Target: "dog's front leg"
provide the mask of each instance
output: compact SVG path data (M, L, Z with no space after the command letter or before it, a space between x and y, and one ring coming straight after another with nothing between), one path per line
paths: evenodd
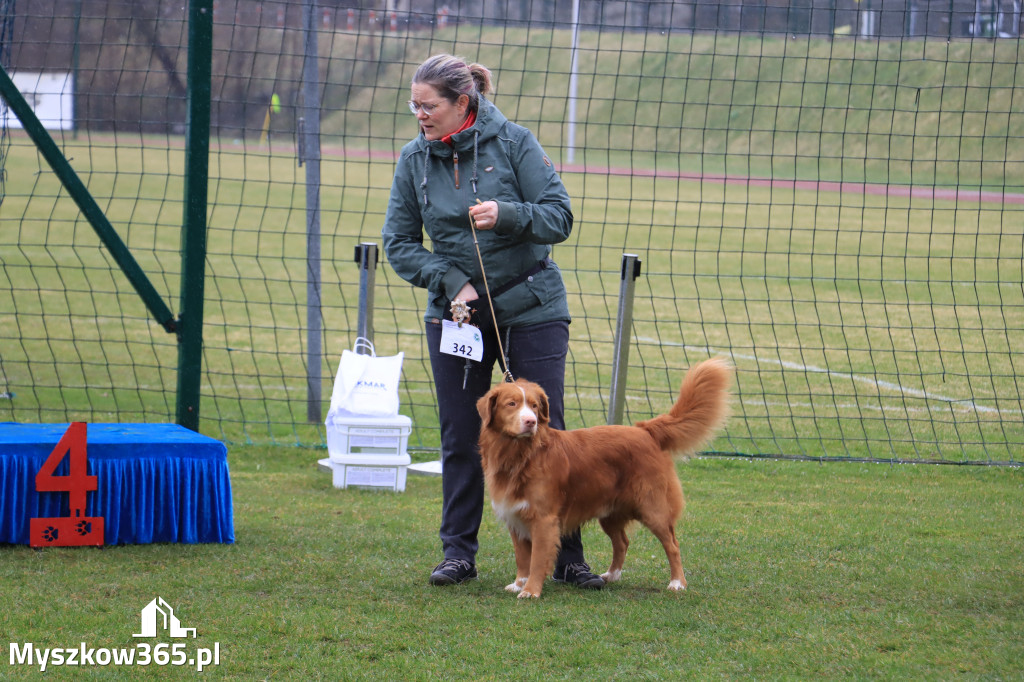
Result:
M559 547L560 532L558 519L554 516L537 518L530 526L530 533L532 545L532 553L529 565L528 580L518 596L520 598L540 597L543 584L552 571Z
M515 581L504 588L507 591L518 593L522 591L528 579L532 552L532 543L530 539L521 537L516 530L510 529L510 533L513 544L516 563L516 577Z

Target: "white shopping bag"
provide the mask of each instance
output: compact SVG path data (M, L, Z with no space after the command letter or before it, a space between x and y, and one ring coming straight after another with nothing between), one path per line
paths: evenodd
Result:
M404 356L402 352L392 356L376 356L372 343L361 337L356 340L353 350L344 350L342 355L333 389L331 404L325 424L332 424L335 416L389 417L398 416L399 404L398 388ZM369 354L357 352L361 349L367 350Z

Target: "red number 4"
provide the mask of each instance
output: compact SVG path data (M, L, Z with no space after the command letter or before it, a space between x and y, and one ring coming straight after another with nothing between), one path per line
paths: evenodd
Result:
M104 517L85 517L87 493L98 489L98 478L87 474L87 423L74 421L67 429L36 475L35 483L37 492L69 492L69 517L31 518L30 523L30 544L34 547L100 545L104 543ZM69 459L69 475L56 475L55 471L66 455Z

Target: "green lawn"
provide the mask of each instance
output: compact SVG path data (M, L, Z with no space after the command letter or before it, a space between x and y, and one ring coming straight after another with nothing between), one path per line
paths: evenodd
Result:
M478 580L453 588L432 588L425 579L439 556L440 479L410 476L405 493L335 489L314 462L323 454L303 448L238 447L230 449L237 537L235 545L151 545L35 551L26 547L0 546L0 629L11 642L46 647L135 647L141 608L160 595L198 636L187 649L220 647L220 665L202 673L216 679L667 679L745 678L1020 679L1024 650L1024 575L1019 568L1024 544L1024 469L697 459L678 465L689 505L678 528L690 588L681 595L664 590L669 577L663 551L646 528L634 529L623 581L597 593L550 584L539 601L520 601L502 590L514 574L511 543L488 509L483 516ZM156 667L49 668L48 679L137 678ZM610 544L597 527L585 528L588 559L600 569L610 560ZM6 679L38 679L38 669L2 662L0 675ZM183 667L162 669L185 677Z

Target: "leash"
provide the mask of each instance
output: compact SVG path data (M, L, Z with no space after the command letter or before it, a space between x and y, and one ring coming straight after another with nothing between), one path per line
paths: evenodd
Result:
M469 218L473 233L473 240L484 283L485 293L488 300L491 315L499 347L499 356L503 371L504 380L509 383L514 383L514 378L509 369L494 310L493 301L489 287L477 236L477 229L475 219L470 211ZM464 301L452 302L453 320L455 317L457 306L460 314L464 315L463 319L469 319L468 306ZM483 203L477 197L477 204ZM467 363L467 375L469 366Z

